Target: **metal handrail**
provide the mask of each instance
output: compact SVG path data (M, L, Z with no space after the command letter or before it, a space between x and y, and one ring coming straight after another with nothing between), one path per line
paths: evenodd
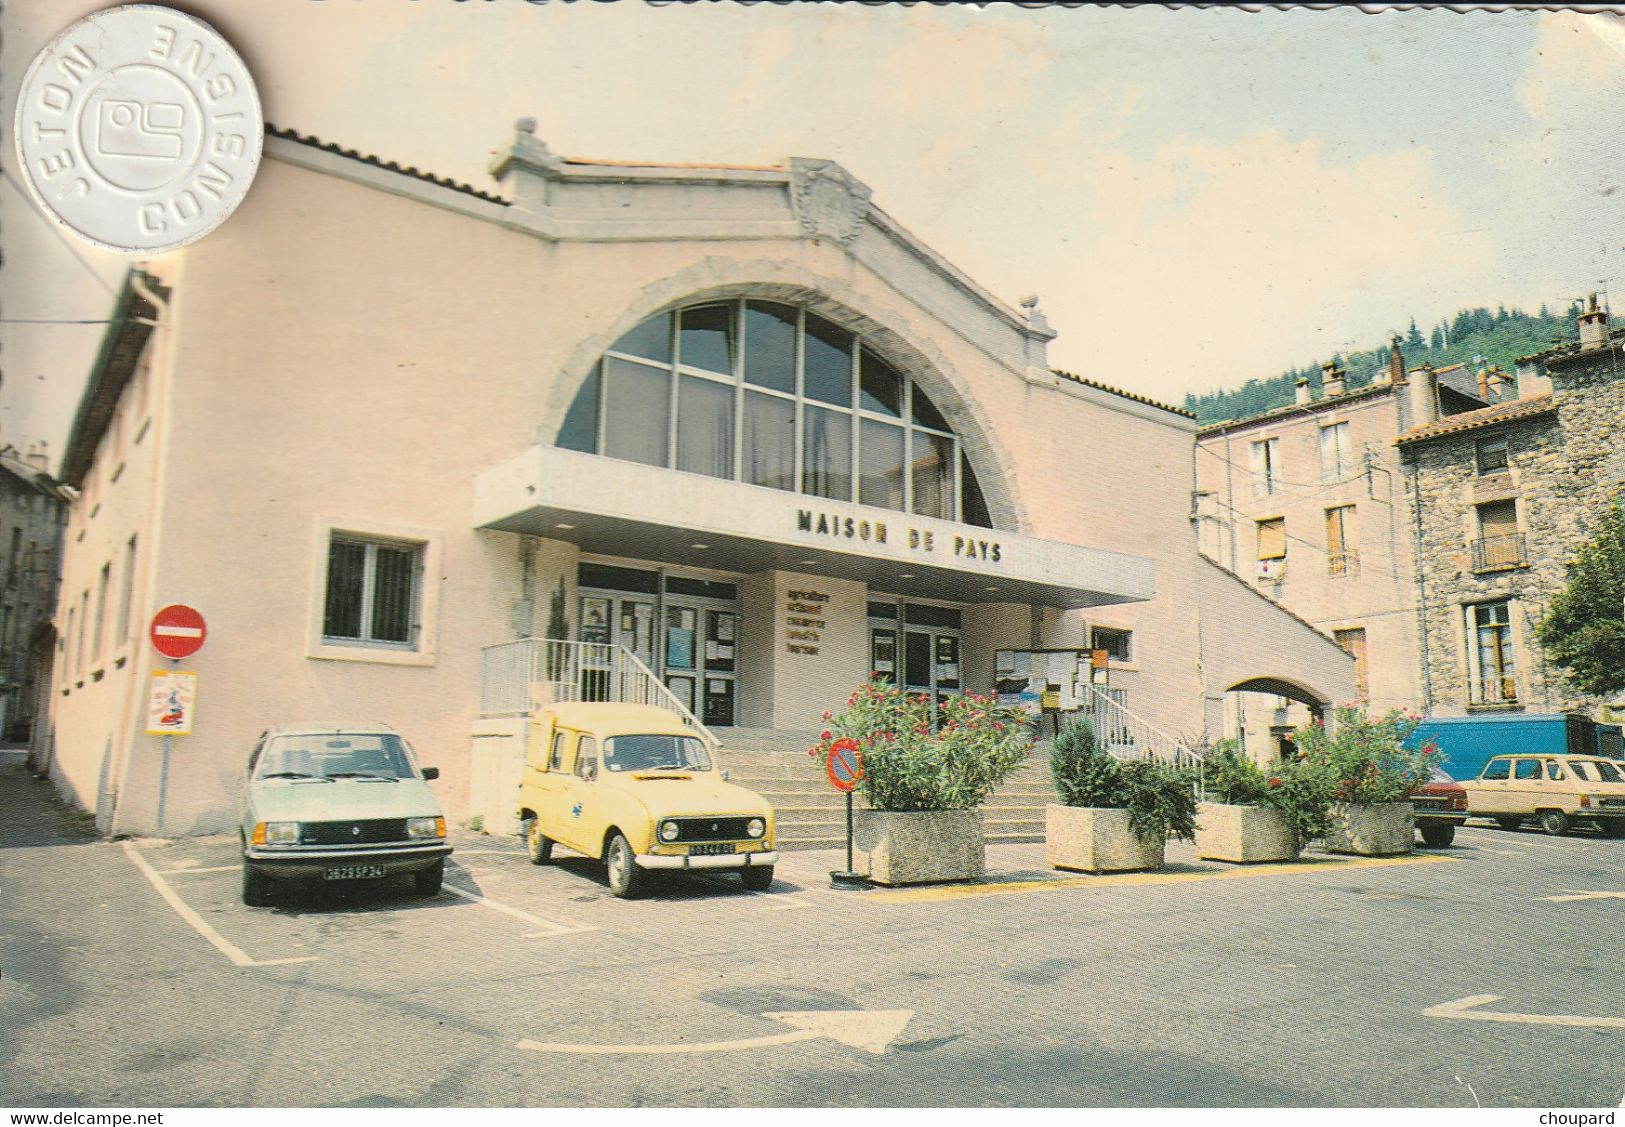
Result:
M700 736L714 754L721 742L637 655L622 646L560 639L526 638L482 648L481 715L486 716L523 715L552 703L571 701L608 701L656 705L675 713Z
M1097 738L1117 758L1145 758L1178 766L1195 765L1200 769L1204 764L1204 757L1176 738L1162 731L1115 700L1099 687L1090 685L1090 696L1085 709Z
M1518 567L1528 562L1524 535L1519 533L1480 538L1471 542L1473 570L1478 571L1507 567Z

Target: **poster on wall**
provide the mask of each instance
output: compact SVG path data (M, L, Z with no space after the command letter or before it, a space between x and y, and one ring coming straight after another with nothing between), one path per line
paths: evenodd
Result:
M146 733L150 735L188 735L192 733L193 713L196 691L196 675L189 672L164 670L153 672L150 689Z

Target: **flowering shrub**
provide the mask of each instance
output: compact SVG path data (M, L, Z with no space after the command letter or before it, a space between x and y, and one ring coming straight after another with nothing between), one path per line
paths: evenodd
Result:
M1303 771L1311 775L1327 802L1379 803L1402 801L1427 781L1440 751L1431 739L1414 750L1402 746L1420 724L1420 717L1395 709L1378 719L1370 719L1362 709L1347 707L1336 709L1334 731L1329 733L1319 721L1299 728L1293 736Z
M1234 740L1220 740L1206 755L1204 776L1207 796L1210 800L1226 804L1266 807L1278 811L1291 826L1300 846L1325 832L1329 824L1324 771L1305 761L1290 761L1274 764L1266 771L1240 752Z
M1119 760L1097 744L1091 724L1084 718L1068 723L1055 738L1051 754L1051 773L1062 804L1074 807L1128 809L1132 832L1142 841L1158 845L1171 835L1186 840L1194 839L1195 793L1189 772L1147 760Z
M940 703L935 724L929 696L907 693L884 679L872 680L854 691L841 714L824 713L827 726L808 755L824 757L835 739L856 739L862 751L864 776L858 787L873 810L910 812L977 808L1024 761L1032 745L1027 718L1020 709L996 704L992 698L969 694L947 697Z

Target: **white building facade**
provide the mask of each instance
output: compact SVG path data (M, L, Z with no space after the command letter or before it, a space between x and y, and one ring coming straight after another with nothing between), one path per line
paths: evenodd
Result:
M1194 423L1185 413L1048 368L1043 315L1003 305L900 227L839 165L803 159L763 168L615 165L555 157L523 121L493 170L499 190L482 193L272 128L255 188L232 220L205 239L130 275L81 408L61 477L81 492L68 526L62 608L103 584L129 593L90 643L58 647L54 774L109 832L207 833L232 826L238 780L252 739L269 723L310 719L389 721L435 766L449 811L468 810L473 738L534 701L538 681L583 683L590 646L628 655L727 747L809 730L875 672L926 694L995 691L1001 651L1106 649L1111 692L1139 717L1185 738L1217 727L1227 692L1254 679L1288 678L1316 703L1352 696L1353 664L1339 648L1199 558L1190 516ZM170 602L195 606L209 622L205 647L181 666L199 677L194 731L170 743L144 733L150 673L171 667L146 644L145 621ZM548 638L588 645L536 664ZM1260 639L1239 647L1203 633L1205 615L1216 632Z

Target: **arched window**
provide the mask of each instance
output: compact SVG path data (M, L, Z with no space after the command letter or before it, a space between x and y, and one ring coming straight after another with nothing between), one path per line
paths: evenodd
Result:
M927 395L860 336L804 308L773 301L742 299L691 305L654 316L623 335L591 370L567 413L555 443L561 447L767 487L991 527L986 502L956 435Z

